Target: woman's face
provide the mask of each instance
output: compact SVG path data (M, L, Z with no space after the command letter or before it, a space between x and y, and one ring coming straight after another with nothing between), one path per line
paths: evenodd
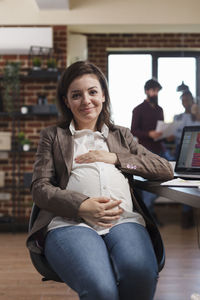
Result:
M191 111L191 108L193 104L193 100L189 97L187 95L183 95L182 98L182 104L186 111L189 112Z
M66 97L65 102L67 106L72 112L75 123L76 129L88 129L95 130L97 121L102 109L103 103L105 101L105 97L103 92L99 81L96 75L92 74L85 74L85 75L78 77L70 84Z

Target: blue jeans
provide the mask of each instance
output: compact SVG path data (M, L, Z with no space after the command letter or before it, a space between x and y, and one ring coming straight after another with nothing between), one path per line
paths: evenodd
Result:
M63 227L51 230L47 235L45 243L45 255L49 263L55 271L65 283L78 293L81 300L152 300L155 292L158 276L158 269L157 262L151 241L147 230L141 225L129 222L117 225L112 228L109 233L103 236L99 236L93 229L77 226L73 226Z

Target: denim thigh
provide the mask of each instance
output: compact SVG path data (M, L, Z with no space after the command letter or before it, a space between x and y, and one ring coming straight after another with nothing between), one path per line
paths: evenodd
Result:
M109 233L105 235L104 239L110 256L118 285L119 295L120 300L152 300L155 292L158 278L158 266L153 246L146 228L139 224L130 222L117 225L112 228Z
M65 283L78 293L81 300L119 300L115 276L112 267L107 249L102 237L97 234L93 229L81 226L68 226L51 230L47 235L45 243L45 255L49 263L54 270Z
M81 300L152 300L156 287L158 272L158 267L152 244L146 229L141 225L134 223L125 223L114 226L109 233L102 237L98 235L95 231L89 228L77 226L61 227L48 232L45 244L45 255L51 266L64 282L77 292Z

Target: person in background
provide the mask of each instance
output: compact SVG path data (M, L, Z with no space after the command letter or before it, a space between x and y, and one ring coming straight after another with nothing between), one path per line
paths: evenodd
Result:
M197 104L195 104L194 99L192 94L189 90L184 91L180 97L181 101L182 99L182 104L185 110L183 113L174 116L174 121L179 121L181 125L177 128L174 139L175 141L175 159L176 161L178 155L178 151L181 139L182 131L185 126L191 126L200 125L200 112L199 108ZM182 213L181 222L182 228L189 228L194 226L194 214L192 206L184 205L182 207Z
M146 99L143 102L133 109L132 116L131 128L131 132L135 138L136 136L139 143L154 153L168 159L169 158L161 140L157 140L163 133L156 131L156 125L159 120L163 121L164 119L163 109L158 105L158 94L162 87L158 81L154 79L151 79L146 82L144 86L144 90L146 95ZM151 192L141 191L142 197L145 204L154 218L158 225L162 225L162 222L158 218L155 212L154 207L154 203L157 196Z
M183 128L186 126L191 126L200 125L200 110L198 105L194 102L194 98L192 94L189 90L185 91L184 91L180 97L183 106L185 111L182 113L174 116L174 121L178 121L180 122L180 126L177 129L175 135L175 141L176 147L175 154L175 158L177 158L178 151L182 133Z
M144 90L146 95L146 98L141 104L134 108L132 114L131 131L134 136L138 138L138 142L151 151L159 155L162 155L164 151L164 148L161 140L154 141L162 135L162 132L156 131L157 120L164 120L163 110L158 104L158 94L162 87L158 81L154 79L151 79L146 82L144 86Z
M28 237L27 246L37 253L42 251L52 268L64 282L78 293L81 300L153 300L158 277L158 267L162 261L163 253L162 241L155 223L141 200L134 197L133 175L138 175L151 180L168 180L173 178L173 171L168 161L146 149L135 141L129 129L113 124L110 117L110 101L106 78L98 67L91 63L82 61L78 61L67 68L62 75L58 84L57 100L60 113L63 118L63 122L55 126L42 130L35 161L32 184L31 188L33 200L41 210Z

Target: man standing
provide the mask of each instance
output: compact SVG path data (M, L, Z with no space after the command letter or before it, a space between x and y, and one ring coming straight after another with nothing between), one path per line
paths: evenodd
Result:
M158 94L162 87L159 82L154 79L150 79L145 83L144 87L146 98L143 103L134 108L132 114L132 118L131 131L134 137L137 137L140 144L141 144L149 150L161 156L164 156L164 148L162 144L161 140L155 140L162 135L162 132L155 131L158 120L164 120L163 110L158 104ZM158 220L156 215L154 211L154 203L157 196L154 194L144 191L142 191L142 197L144 202L157 223L161 226L161 224Z
M144 102L139 105L133 109L132 116L131 132L134 136L138 138L139 143L146 147L149 150L159 155L163 154L163 150L162 142L153 140L161 137L162 133L155 130L158 120L164 121L163 110L158 104L158 94L162 87L159 82L153 79L149 79L144 86L145 93L147 97Z

